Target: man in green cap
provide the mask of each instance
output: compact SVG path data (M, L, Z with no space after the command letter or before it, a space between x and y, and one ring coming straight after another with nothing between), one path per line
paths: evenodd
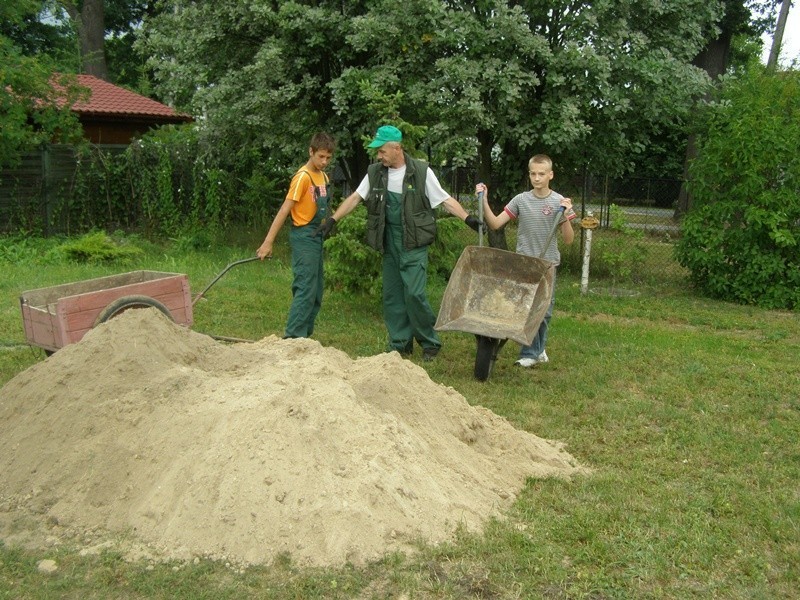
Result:
M434 326L436 319L426 296L428 247L435 239L436 229L435 208L439 205L477 231L480 223L442 188L437 178L426 162L412 158L402 147L402 132L394 126L385 125L378 128L369 148L377 149L378 162L372 164L358 187L318 229L324 238L330 235L336 222L350 213L364 199L367 210L367 244L383 254L383 290L382 295L384 318L389 336L389 348L407 356L412 353L414 339L422 348L424 361L432 360L438 353L442 345Z

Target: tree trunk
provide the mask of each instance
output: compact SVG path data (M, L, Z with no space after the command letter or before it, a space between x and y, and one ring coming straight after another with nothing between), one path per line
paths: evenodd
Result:
M105 20L103 0L84 0L80 11L74 2L62 0L62 4L70 17L75 24L79 38L82 71L87 74L92 75L104 80L109 80L104 48L105 32Z
M696 136L693 132L689 136L683 166L682 177L683 179L676 204L673 216L674 219L679 219L687 213L692 206L691 196L687 188L687 184L689 177L689 168L692 161L697 157L696 142Z
M771 69L776 69L777 67L785 26L787 20L790 7L792 3L791 0L783 0L782 3L771 48L767 66Z
M729 57L732 35L724 32L721 36L709 43L703 51L693 61L695 65L705 70L713 82L726 71ZM673 216L678 219L687 213L691 209L692 201L687 185L690 164L697 154L695 134L691 134L688 140L683 169L683 181Z

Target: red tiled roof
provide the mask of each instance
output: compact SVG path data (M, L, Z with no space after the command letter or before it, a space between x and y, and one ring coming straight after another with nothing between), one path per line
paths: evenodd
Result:
M189 115L176 112L173 108L141 95L110 83L91 75L81 74L75 76L79 85L90 90L90 95L87 101L78 101L72 106L72 110L82 116L114 116L124 118L146 117L152 119L171 121L189 121L193 118Z

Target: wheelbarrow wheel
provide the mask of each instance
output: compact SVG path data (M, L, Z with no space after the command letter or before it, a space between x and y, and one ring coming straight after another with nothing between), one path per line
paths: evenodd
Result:
M94 326L103 323L127 310L135 308L156 308L171 320L175 321L168 308L162 303L155 299L148 296L140 295L130 295L121 297L112 302L101 311L95 321Z
M481 381L485 381L489 378L496 355L497 346L498 340L494 338L480 335L476 335L477 343L477 349L474 370L474 375L477 380Z

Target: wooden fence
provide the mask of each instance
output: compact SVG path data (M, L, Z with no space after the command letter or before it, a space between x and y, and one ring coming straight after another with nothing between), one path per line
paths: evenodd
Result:
M106 170L106 156L123 152L127 145L97 145L82 159L70 145L46 145L36 152L25 154L17 167L0 171L0 233L35 232L46 235L82 233L89 227L142 227L141 199L129 186L124 189L113 186L121 176ZM603 226L608 226L609 205L614 204L624 207L633 227L644 229L650 233L676 235L678 228L673 219L673 207L680 191L681 181L675 179L594 177L590 174L577 174L559 179L556 189L571 198L581 213L591 211L600 218ZM474 170L467 168L443 168L438 174L441 182L460 202L474 202ZM176 198L181 197L181 188L186 188L186 165L176 165L173 180ZM129 169L125 176L137 181L143 172ZM97 161L94 171L89 167L92 160Z
M35 231L50 235L56 233L67 233L70 229L68 207L72 198L80 160L73 146L56 144L48 144L36 151L24 154L20 163L16 167L0 170L0 232ZM121 152L128 146L122 145L101 145L99 149L112 152Z

